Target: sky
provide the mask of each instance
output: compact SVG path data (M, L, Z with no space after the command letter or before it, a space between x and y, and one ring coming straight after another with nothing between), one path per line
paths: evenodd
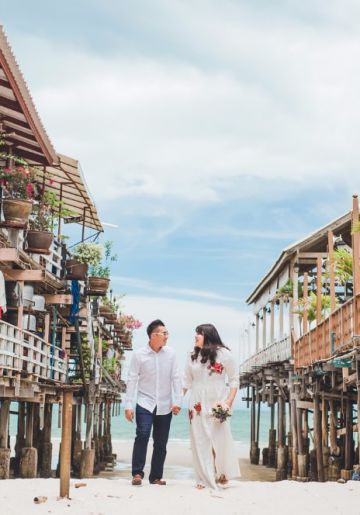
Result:
M112 288L115 294L125 293L124 310L133 313L147 325L154 317L163 319L170 331L169 344L175 348L181 362L193 345L196 324L212 322L240 360L244 358L244 332L252 312L245 300L284 248L351 209L351 195L359 190L360 66L359 2L355 1L177 0L120 0L0 1L0 17L48 134L57 151L79 159L102 221L119 226L106 229L105 239L112 239L119 259L113 268ZM135 347L146 342L144 327L135 336Z

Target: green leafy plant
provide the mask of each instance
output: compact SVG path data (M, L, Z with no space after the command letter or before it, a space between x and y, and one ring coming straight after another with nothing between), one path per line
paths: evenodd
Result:
M310 292L308 299L300 298L297 303L297 306L293 313L299 315L302 319L305 313L307 313L308 320L310 323L316 319L317 305L317 296L314 292ZM321 297L321 318L324 318L331 308L331 299L330 295L323 294Z
M104 257L102 261L98 263L91 266L89 271L91 276L95 277L108 278L110 277L111 267L111 263L117 261L117 255L112 253L113 246L113 242L108 240L104 244Z
M31 217L29 221L30 229L37 231L53 231L56 226L57 226L59 217L64 218L74 215L74 212L64 207L64 203L60 200L55 192L47 190L43 195L40 201L34 205Z
M90 266L95 266L101 263L103 253L103 249L101 245L96 243L90 242L82 242L77 245L74 249L72 253L72 257L81 263L86 264Z

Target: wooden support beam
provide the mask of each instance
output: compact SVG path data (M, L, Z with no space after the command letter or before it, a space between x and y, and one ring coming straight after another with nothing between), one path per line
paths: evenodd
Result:
M8 447L9 420L10 400L5 399L1 401L0 416L0 449L7 449Z
M328 230L328 268L330 287L330 302L331 312L335 311L336 306L335 289L335 272L334 259L333 236L333 232ZM331 316L330 319L331 321Z
M303 293L304 305L306 306L308 299L308 274L306 271L304 274ZM308 314L307 309L304 309L303 322L303 334L307 333L308 329Z
M298 409L303 409L314 410L314 403L309 401L305 401L297 400L296 405Z
M14 263L18 262L19 258L19 253L17 249L15 248L0 248L0 262L12 262Z
M327 257L327 253L325 252L299 252L298 254L298 258L312 258L316 259L320 257L321 258L325 258Z
M45 276L45 272L42 270L23 270L11 269L3 270L5 280L10 281L21 281L36 282L40 282L44 281Z
M355 231L352 235L352 244L353 266L353 277L354 289L353 293L354 297L360 293L360 233ZM358 196L353 194L352 219L352 227L359 223L359 213Z
M55 304L72 305L73 301L73 296L70 294L46 294L44 295L45 299L45 304L50 305Z
M316 289L317 289L316 293L317 297L316 312L316 321L318 325L321 321L322 317L321 318L322 297L322 258L318 256L317 261L317 270L316 285L317 283Z
M320 401L319 394L314 395L314 442L316 453L317 470L318 478L318 482L324 482L325 478L324 476L323 459L322 433L321 418L320 405Z
M70 479L71 457L71 442L72 430L71 426L72 422L72 413L73 391L63 391L62 429L60 459L60 497L65 497L69 498L70 490Z

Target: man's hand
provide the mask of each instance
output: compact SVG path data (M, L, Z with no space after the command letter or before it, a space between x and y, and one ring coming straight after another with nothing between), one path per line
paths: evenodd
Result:
M125 417L129 422L133 422L134 417L134 413L133 409L125 409Z
M181 411L181 407L177 406L173 405L175 406L172 406L172 410L171 410L173 414L174 415L176 416Z

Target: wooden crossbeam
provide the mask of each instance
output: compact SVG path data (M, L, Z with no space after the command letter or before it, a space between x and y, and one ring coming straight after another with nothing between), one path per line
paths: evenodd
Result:
M44 281L45 276L45 272L42 270L23 270L7 269L3 271L5 280L12 281L23 281L36 282L40 282Z

